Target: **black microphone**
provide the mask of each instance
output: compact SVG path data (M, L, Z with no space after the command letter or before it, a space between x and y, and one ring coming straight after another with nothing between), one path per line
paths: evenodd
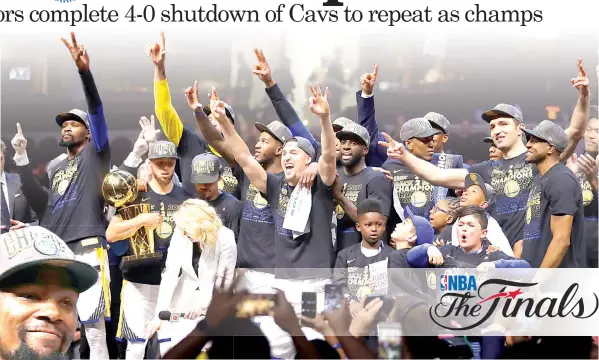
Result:
M177 322L186 315L184 314L186 313L172 313L169 311L160 311L158 317L160 320L172 322Z

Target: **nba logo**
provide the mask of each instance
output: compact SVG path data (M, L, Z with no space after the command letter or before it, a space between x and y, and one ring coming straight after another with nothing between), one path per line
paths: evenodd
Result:
M448 290L448 282L447 275L443 274L444 275L440 275L440 289L441 291L445 291Z

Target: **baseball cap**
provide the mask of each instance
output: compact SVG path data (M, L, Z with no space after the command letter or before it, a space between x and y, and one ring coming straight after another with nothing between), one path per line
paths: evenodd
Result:
M512 118L521 123L523 122L523 115L519 109L512 105L502 103L497 105L492 109L486 111L481 116L484 121L489 122L492 120L503 117L507 117Z
M93 267L76 259L74 254L62 239L50 231L40 226L32 226L12 231L0 235L0 287L16 286L36 280L26 276L41 267L61 268L65 270L71 279L72 287L80 293L90 289L98 280L98 271Z
M370 137L368 132L366 128L354 122L353 122L344 126L341 130L336 133L336 137L340 140L351 138L353 139L358 138L368 147L370 144Z
M479 186L482 190L485 196L485 200L490 203L493 202L495 195L495 191L492 186L484 182L482 176L476 173L469 173L465 178L465 189L475 185Z
M229 104L225 103L224 102L225 109L225 113L233 125L235 124L236 116L236 115L233 109ZM211 114L211 110L209 105L205 105L203 108L204 113L208 116Z
M194 184L211 184L218 181L219 176L222 170L222 166L219 159L214 155L209 153L206 153L195 156L192 161L192 170L191 177L190 181Z
M297 144L298 148L299 148L312 157L313 160L317 160L315 158L315 150L310 141L305 138L301 137L293 137L288 139L285 143L286 145L288 142L295 141Z
M258 122L255 123L256 129L261 132L266 132L280 142L283 143L288 139L292 137L292 134L288 127L279 121L273 121L266 126Z
M433 128L431 124L427 119L423 118L415 118L408 121L401 127L400 132L400 140L405 141L414 138L424 138L432 136L440 132L440 130Z
M494 142L492 138L493 137L486 137L483 139L483 143L495 144L494 143Z
M346 126L349 124L353 123L355 122L345 117L339 117L333 121L332 126L334 131L337 132L341 130Z
M423 116L426 119L433 124L439 126L445 134L449 135L450 133L450 123L444 115L434 112L430 112Z
M533 129L531 130L524 129L523 131L527 136L528 139L531 136L538 138L554 146L560 153L564 151L568 144L568 137L564 130L560 126L549 120L544 120Z
M150 144L149 149L148 158L149 160L165 158L173 158L178 159L177 153L177 149L175 144L169 141L157 141Z
M416 229L416 234L417 238L416 241L416 245L421 245L426 243L431 244L433 243L435 237L433 228L430 224L430 221L420 216L415 216L407 205L404 209L404 219L411 219Z
M79 122L83 124L89 129L89 117L88 113L78 109L73 109L65 113L61 113L56 116L56 121L58 125L62 127L62 124L66 121L71 120Z

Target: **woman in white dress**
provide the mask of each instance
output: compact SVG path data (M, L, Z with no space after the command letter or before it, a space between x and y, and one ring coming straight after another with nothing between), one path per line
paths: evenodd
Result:
M165 269L162 276L156 309L156 319L148 326L147 335L151 335L160 328L163 335L170 335L170 341L161 343L161 351L162 355L188 335L203 317L211 300L215 282L220 285L224 276L226 287L230 286L233 280L236 265L237 249L233 231L223 226L221 221L215 211L207 202L197 199L189 199L184 202L173 216L176 227L169 246ZM161 321L158 316L161 311L169 311L174 314L186 314L183 318L176 322Z

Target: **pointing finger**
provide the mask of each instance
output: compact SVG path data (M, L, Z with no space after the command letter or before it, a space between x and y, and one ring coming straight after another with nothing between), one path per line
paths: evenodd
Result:
M160 32L161 47L164 51L165 47L165 37L164 32Z
M16 124L17 128L17 132L20 136L21 135L23 134L22 129L20 123L18 123Z
M378 72L378 64L375 64L374 67L373 73L373 77L376 79Z
M72 45L75 49L78 49L79 47L77 43L77 42L74 32L71 32L70 34Z

